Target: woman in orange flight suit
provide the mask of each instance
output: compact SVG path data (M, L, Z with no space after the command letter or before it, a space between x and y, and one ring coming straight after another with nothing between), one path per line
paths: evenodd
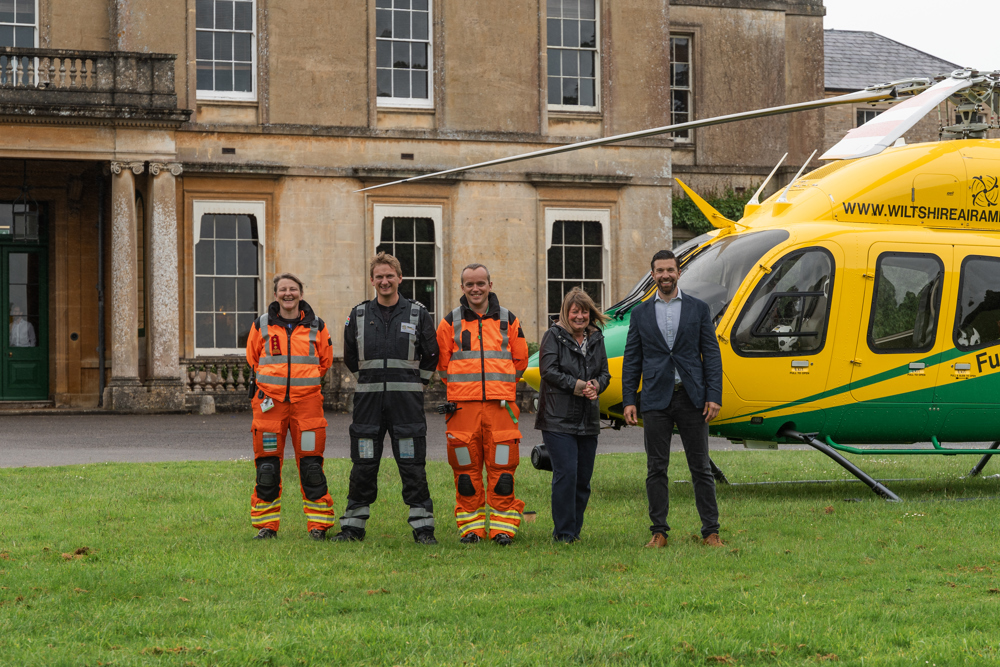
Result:
M274 300L251 328L246 349L247 361L256 374L257 390L252 398L253 416L252 430L257 483L251 497L251 524L259 530L255 539L275 538L279 529L281 500L281 469L287 431L291 430L309 536L321 541L335 521L335 513L323 469L326 428L320 380L332 364L332 345L326 325L302 298L303 288L301 281L289 272L274 277Z

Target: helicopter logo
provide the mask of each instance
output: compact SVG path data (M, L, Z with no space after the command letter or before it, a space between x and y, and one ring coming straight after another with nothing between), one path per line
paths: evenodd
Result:
M997 178L993 176L975 176L973 179L972 189L973 201L974 206L988 207L995 206L998 204L998 195L1000 195L1000 187L998 187Z

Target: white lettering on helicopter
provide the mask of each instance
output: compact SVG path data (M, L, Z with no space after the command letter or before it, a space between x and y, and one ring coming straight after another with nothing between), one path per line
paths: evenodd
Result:
M1000 223L1000 209L992 210L969 209L952 207L934 207L911 205L876 204L870 203L843 202L843 206L845 214L854 215L902 218L924 220L939 220Z
M983 368L988 360L990 369L995 369L1000 368L1000 353L989 356L985 351L976 355L976 361L978 368L978 372L982 373Z

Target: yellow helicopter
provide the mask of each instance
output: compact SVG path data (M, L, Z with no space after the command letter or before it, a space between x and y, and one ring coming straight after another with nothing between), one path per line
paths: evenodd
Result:
M990 125L978 121L980 111L1000 116L1000 72L985 74L966 68L938 78L896 81L834 98L719 117L592 140L397 181L405 182L646 136L836 104L910 98L852 131L820 158L831 162L803 176L811 157L787 187L760 204L758 198L768 181L753 196L739 221L728 220L684 184L677 181L717 229L674 250L681 263L680 289L710 304L724 367L722 409L710 432L752 448L777 448L779 443L804 443L824 452L886 499L899 500L893 492L863 472L841 454L970 454L983 456L970 474L977 475L1000 444L998 440L987 449L947 447L941 443L994 441L1000 430L1000 141L983 139ZM623 411L620 375L630 308L653 295L655 285L649 276L611 309L605 339L613 382L599 398L603 416L621 423ZM928 112L949 98L956 103L961 122L942 129L942 142L902 145L899 138ZM536 357L523 378L536 389L540 383ZM884 449L876 445L929 442L930 447Z

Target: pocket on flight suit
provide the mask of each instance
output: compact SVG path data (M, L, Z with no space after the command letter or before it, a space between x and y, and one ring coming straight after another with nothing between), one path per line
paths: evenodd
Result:
M426 454L426 423L394 424L392 431L398 447L399 458L410 460L420 463L424 461Z
M371 460L375 458L375 439L378 435L379 431L379 425L367 424L358 424L352 423L349 428L349 432L351 439L351 457L353 461L366 460Z

